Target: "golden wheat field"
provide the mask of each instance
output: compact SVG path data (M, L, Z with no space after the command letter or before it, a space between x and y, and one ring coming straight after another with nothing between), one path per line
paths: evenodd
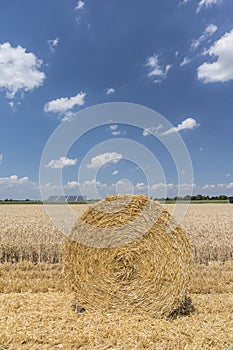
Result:
M118 350L144 349L167 350L194 350L211 349L222 350L233 349L233 204L191 204L181 225L186 228L190 241L195 262L190 287L190 294L195 311L188 316L181 316L175 319L158 319L139 313L129 314L121 312L104 312L100 309L91 312L77 313L72 306L74 296L67 286L64 280L62 260L62 248L65 238L53 225L45 213L42 205L0 205L0 349L17 350L71 349ZM72 205L73 209L78 215L85 209L86 205ZM168 209L172 210L172 205L167 205Z

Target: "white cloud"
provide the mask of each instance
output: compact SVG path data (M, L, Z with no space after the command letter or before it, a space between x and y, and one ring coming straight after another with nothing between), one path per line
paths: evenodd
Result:
M121 131L113 131L112 134L113 136L117 136L121 134Z
M112 174L113 176L118 174L120 172L117 170L113 171Z
M66 112L65 112L61 119L62 122L68 122L74 120L77 114L77 113L72 111L68 111Z
M67 188L71 189L72 188L76 188L80 186L80 183L76 181L68 181L66 185L64 186Z
M216 185L212 184L207 184L203 186L200 188L205 190L208 189L212 189L216 187Z
M55 38L55 39L48 40L49 47L51 52L54 52L55 51L55 47L57 46L59 42L59 38Z
M36 199L40 198L39 188L37 183L33 182L27 176L21 177L16 176L18 175L12 175L8 177L1 177L0 180L0 197L3 199L7 198L18 199L34 198Z
M60 113L65 113L70 110L74 108L76 106L80 106L84 105L86 93L81 92L76 95L72 97L68 98L68 97L56 99L57 100L53 100L45 104L44 109L45 112Z
M198 48L201 44L203 42L208 39L216 32L218 28L217 26L213 24L209 24L206 28L201 36L197 39L192 41L191 48L194 50Z
M233 59L232 61L233 53L233 30L230 32L226 33L207 50L204 54L208 54L212 57L216 57L216 61L212 62L213 63L206 62L199 66L197 70L198 79L203 81L204 83L215 82L226 82L233 79Z
M183 60L180 64L181 67L190 63L191 61L191 59L187 57L183 57L185 58Z
M162 127L162 125L160 124L156 127L149 127L143 130L143 136L147 136L153 134L157 134L158 132Z
M0 154L0 165L2 163L3 159L3 154Z
M117 124L113 124L111 125L110 126L110 130L115 130L119 127L118 126Z
M141 191L146 189L147 187L142 181L141 183L137 183L135 186L135 189Z
M190 130L195 128L199 126L195 119L191 118L187 118L175 127L173 127L166 131L161 134L162 135L166 135L181 131L181 130L185 130L189 129Z
M192 0L181 0L178 6L180 7L180 6L184 5Z
M52 160L45 166L47 167L57 169L61 169L67 166L73 166L77 164L77 159L70 159L66 157L60 157L60 159L56 160Z
M155 55L154 53L154 55L148 58L146 63L146 67L149 67L150 72L146 75L151 78L157 77L159 79L157 79L153 82L159 83L164 79L166 78L169 70L170 70L171 66L172 65L167 65L163 67L159 64L159 60L158 55Z
M218 184L206 184L200 188L204 190L219 189L219 188L227 190L228 189L232 189L233 187L233 183L227 183L223 184L222 183Z
M107 96L108 95L113 94L115 93L115 89L113 88L107 88L106 91Z
M230 173L225 174L226 177L231 177L233 175Z
M81 0L77 1L77 3L75 9L76 10L80 10L84 8L85 4L85 2Z
M151 190L156 190L166 188L173 188L174 186L174 184L170 183L166 184L168 183L156 183L150 186Z
M30 53L26 52L26 49L20 46L12 47L9 42L0 45L0 89L6 90L6 96L9 98L14 98L15 94L20 91L24 92L31 91L36 88L42 85L45 78L45 74L39 70L42 64L42 61L38 59L34 53Z
M29 181L29 177L24 177L20 178L16 175L13 175L9 177L4 177L0 178L0 186L5 185L5 187L12 187L12 185L19 185L27 183Z
M119 126L117 124L113 124L108 128L113 132L111 132L113 136L117 136L126 134L126 131L123 131L117 130Z
M223 1L221 0L200 0L196 10L196 13L199 13L203 7L208 7L212 6L216 4L219 4Z
M102 154L101 154L92 158L90 164L87 164L87 168L99 168L105 164L108 163L112 163L116 164L122 159L123 155L116 152L107 152Z

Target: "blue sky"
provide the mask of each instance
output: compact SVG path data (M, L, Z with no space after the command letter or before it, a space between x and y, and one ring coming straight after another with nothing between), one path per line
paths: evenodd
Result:
M163 0L131 1L113 0L91 1L43 0L39 2L10 0L0 4L0 188L0 198L40 198L39 183L39 170L42 153L49 138L59 125L72 122L83 109L99 104L113 102L127 102L142 105L157 111L174 126L169 129L159 130L157 125L150 125L150 130L142 130L122 124L111 124L94 129L74 144L67 154L61 154L59 158L50 160L46 166L56 173L59 169L63 169L63 183L66 194L78 194L81 188L90 197L94 196L93 185L103 195L116 191L142 193L149 189L144 171L133 162L125 159L124 152L107 146L94 150L84 167L82 182L78 179L79 167L88 152L105 140L121 138L133 140L149 149L159 161L166 178L154 177L153 196L161 196L166 189L168 195L175 195L179 184L185 188L185 183L178 184L176 169L169 156L157 139L150 133L171 135L178 134L183 138L192 160L194 176L192 192L212 195L221 194L233 195L232 133L233 127L233 106L232 102L233 80L233 25L232 18L233 4L231 0ZM55 183L44 184L53 195L57 191ZM91 169L99 169L95 178L90 178ZM186 194L191 191L187 185Z

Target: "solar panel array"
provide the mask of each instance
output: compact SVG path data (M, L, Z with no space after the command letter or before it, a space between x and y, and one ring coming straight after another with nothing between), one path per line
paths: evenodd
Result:
M47 202L54 202L58 203L58 202L62 203L67 202L84 202L88 199L87 198L86 196L65 195L67 196L50 196L47 200Z

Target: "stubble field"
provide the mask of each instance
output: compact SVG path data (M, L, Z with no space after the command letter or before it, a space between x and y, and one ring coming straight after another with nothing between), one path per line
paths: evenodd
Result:
M188 233L192 248L195 263L190 288L190 293L195 310L191 315L172 320L164 319L155 319L143 314L104 313L97 309L95 313L77 314L72 308L73 295L64 282L62 263L62 248L65 237L53 226L45 212L42 205L0 205L0 349L18 350L45 349L96 349L100 350L109 349L115 350L126 349L201 349L230 349L233 344L233 204L191 204L182 223ZM86 205L74 205L72 208L78 215L85 209ZM172 211L172 205L167 205L168 209Z

